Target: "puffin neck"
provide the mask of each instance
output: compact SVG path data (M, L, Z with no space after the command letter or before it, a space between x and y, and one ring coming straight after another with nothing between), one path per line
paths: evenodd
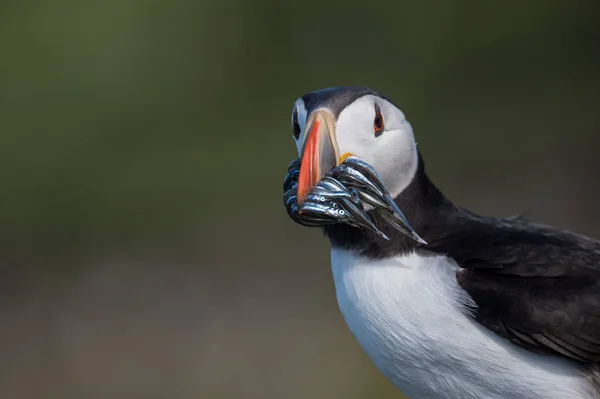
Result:
M426 241L431 244L437 241L439 237L443 236L446 228L450 228L451 220L457 209L427 177L422 156L418 152L418 168L410 184L394 199L416 232ZM344 224L329 225L324 227L324 234L329 237L332 248L338 248L348 250L369 258L378 259L392 257L419 249L428 250L428 246L419 244L411 238L391 227L371 210L369 214L375 223L390 239L388 242L365 228L359 228Z

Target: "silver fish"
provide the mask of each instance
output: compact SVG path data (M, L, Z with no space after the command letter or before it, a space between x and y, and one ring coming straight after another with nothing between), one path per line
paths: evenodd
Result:
M381 179L373 167L360 159L352 156L347 158L342 164L329 171L317 184L300 205L297 201L297 182L301 165L299 159L292 161L288 167L288 173L284 181L284 203L290 217L299 224L312 227L338 223L344 223L368 229L384 239L390 240L374 223L372 219L364 208L365 203L375 208L370 212L375 212L393 227L422 244L427 244L414 230L387 191Z
M364 191L366 190L375 196L383 197L385 192L378 187L359 171L344 164L343 164L331 170L332 174L335 178L346 186L356 187Z
M350 214L348 213L337 204L325 203L321 203L309 201L305 201L302 205L299 210L299 215L304 215L306 214L310 217L314 217L321 218L325 221L336 222L340 221L344 221L350 218Z
M371 189L375 188L376 192L366 193L385 202L392 213L391 218L397 223L391 223L398 229L420 243L426 244L426 241L421 238L412 227L405 216L391 197L387 191L383 182L374 168L369 164L354 156L350 156L344 160L346 174L342 173L346 178L350 177L348 184L353 185L352 179L356 179L360 185L365 185L365 180L370 183L369 186ZM388 216L384 210L381 215Z
M381 237L389 241L389 237L379 230L373 222L367 213L364 209L360 201L358 192L356 189L352 189L352 197L349 199L345 199L341 201L341 206L349 213L353 216L353 221L360 226L364 227L372 231Z
M311 193L326 196L330 198L340 198L345 197L350 199L351 195L347 188L339 182L331 177L325 176L317 185L317 186L312 189Z
M320 187L324 188L333 192L344 192L350 195L348 188L345 186L340 182L331 176L325 175L317 185L319 187Z
M359 196L361 200L362 201L374 207L374 208L378 208L392 212L394 211L387 202L370 194L363 191L358 190Z

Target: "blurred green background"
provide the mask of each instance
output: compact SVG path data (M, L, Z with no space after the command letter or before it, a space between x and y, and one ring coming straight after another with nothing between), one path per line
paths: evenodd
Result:
M2 399L49 398L173 399L202 398L401 398L399 392L375 369L345 326L337 307L329 265L328 243L317 230L300 227L289 220L282 204L282 182L288 162L296 157L289 117L295 99L306 92L335 85L365 85L381 90L399 105L412 123L430 176L453 201L482 213L503 216L524 212L534 219L600 238L600 38L598 1L338 1L292 1L110 0L101 1L45 0L3 0L0 4L0 392Z

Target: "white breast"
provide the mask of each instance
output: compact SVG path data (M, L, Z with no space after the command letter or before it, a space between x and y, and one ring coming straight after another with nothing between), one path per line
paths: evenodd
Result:
M594 399L591 388L579 370L570 362L554 357L536 354L520 348L486 329L467 316L464 310L467 304L473 305L471 298L458 285L455 278L457 267L453 261L443 256L423 257L413 254L382 260L362 258L340 249L332 249L332 265L339 306L347 324L361 345L380 370L406 394L415 399L471 399L507 399L511 398L528 399Z

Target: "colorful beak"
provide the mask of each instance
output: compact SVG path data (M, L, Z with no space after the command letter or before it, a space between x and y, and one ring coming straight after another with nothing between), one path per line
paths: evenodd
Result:
M310 116L307 122L308 129L305 138L302 154L297 193L298 203L301 204L311 190L331 168L339 165L340 159L339 152L335 135L335 125L332 115L325 111L315 111Z

